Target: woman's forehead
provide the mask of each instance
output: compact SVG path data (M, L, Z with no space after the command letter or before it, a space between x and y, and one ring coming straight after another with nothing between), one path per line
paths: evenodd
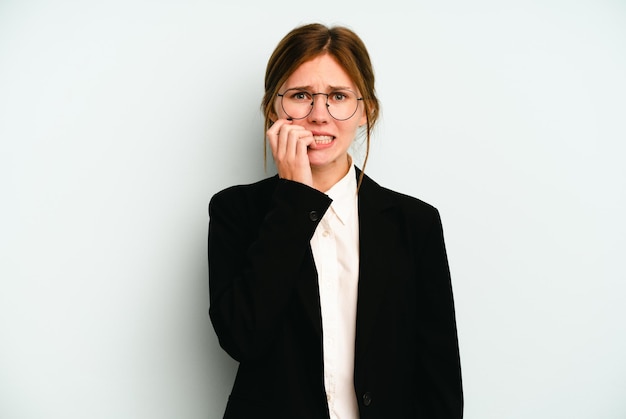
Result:
M301 64L287 79L283 86L290 88L294 88L298 87L308 89L332 89L341 88L354 89L354 83L343 67L339 64L335 58L327 54L314 58Z

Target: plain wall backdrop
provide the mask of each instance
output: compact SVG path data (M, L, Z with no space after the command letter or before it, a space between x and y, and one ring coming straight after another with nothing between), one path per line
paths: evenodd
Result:
M0 15L0 417L4 419L180 419L221 418L237 365L220 349L209 321L206 249L209 198L221 188L273 175L272 164L264 172L262 118L259 110L266 61L280 38L296 25L315 21L349 26L362 36L372 56L383 110L366 171L382 185L426 200L441 211L453 278L468 419L626 419L626 102L626 3L619 0L406 1L226 2L191 0L31 1L1 0ZM355 157L361 159L364 148L356 146Z

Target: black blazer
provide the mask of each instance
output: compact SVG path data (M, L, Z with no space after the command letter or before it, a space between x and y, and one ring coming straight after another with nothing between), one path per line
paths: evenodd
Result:
M322 330L317 275L309 240L332 200L328 196L303 184L280 179L276 176L251 185L231 187L216 194L211 200L208 249L210 298L210 317L222 348L240 363L224 418L320 419L329 417L323 377ZM463 402L458 345L450 277L439 214L435 208L417 199L385 189L366 176L359 191L360 257L355 352L354 383L361 418L400 419L405 418L462 419Z

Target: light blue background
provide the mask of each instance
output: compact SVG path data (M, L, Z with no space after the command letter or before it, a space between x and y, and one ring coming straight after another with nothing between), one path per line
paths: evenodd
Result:
M626 419L626 163L626 3L616 0L344 2L240 2L118 0L108 1L3 1L0 7L0 417L4 419L193 419L221 417L237 364L220 350L208 319L206 243L208 199L220 189L273 174L272 165L264 173L262 119L259 111L265 64L276 43L292 26L313 21L351 26L367 43L375 66L383 112L374 140L367 172L382 185L424 199L441 210L453 277L468 419Z

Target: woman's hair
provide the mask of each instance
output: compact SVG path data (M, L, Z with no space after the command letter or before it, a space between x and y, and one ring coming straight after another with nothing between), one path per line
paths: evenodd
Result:
M279 43L268 61L265 77L265 92L261 107L265 117L265 131L270 128L276 116L276 112L274 106L276 97L282 85L300 65L321 55L328 54L338 62L355 84L362 97L366 118L366 152L362 170L364 171L369 153L371 133L379 115L380 107L375 91L375 78L369 55L363 41L351 30L342 26L330 27L315 23L298 27L289 32Z

